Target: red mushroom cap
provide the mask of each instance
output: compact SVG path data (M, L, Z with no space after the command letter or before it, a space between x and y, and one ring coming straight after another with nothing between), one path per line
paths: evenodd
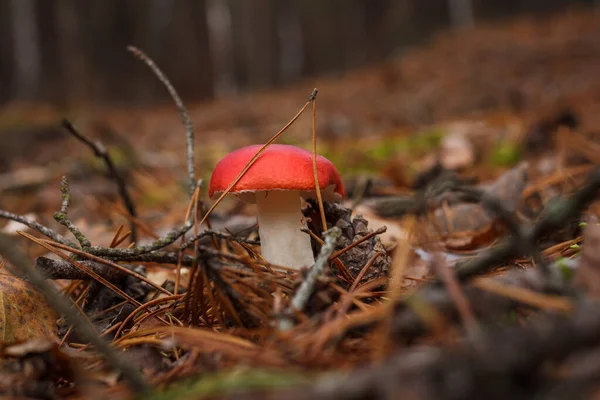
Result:
M312 152L290 145L272 144L264 151L230 192L239 194L258 191L281 190L296 190L304 192L313 192L315 188L312 159ZM218 162L213 172L207 194L212 198L221 194L235 179L245 166L263 145L252 145L233 151ZM333 191L343 197L345 193L339 174L335 166L323 156L317 155L317 167L320 190L328 189L333 186Z

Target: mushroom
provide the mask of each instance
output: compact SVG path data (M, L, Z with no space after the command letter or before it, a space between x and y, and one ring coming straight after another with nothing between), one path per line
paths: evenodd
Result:
M257 204L259 231L262 256L268 263L297 269L313 266L314 258L309 235L300 230L307 225L301 211L301 198L314 198L315 192L312 153L306 150L291 145L271 144L261 155L229 192L237 196L240 200ZM208 191L209 196L214 199L220 196L235 179L245 166L260 149L263 145L251 145L232 152L218 162L212 175ZM334 165L324 157L318 155L316 159L319 184L323 199L329 201L340 200L344 195L344 189L338 172Z

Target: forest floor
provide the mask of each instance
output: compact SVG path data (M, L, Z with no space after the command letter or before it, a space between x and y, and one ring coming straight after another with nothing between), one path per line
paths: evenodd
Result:
M462 33L440 33L429 43L382 64L336 77L310 79L281 90L246 94L202 104L187 104L195 130L195 167L202 184L190 203L187 178L185 129L174 105L140 109L85 106L64 110L48 105L11 104L0 110L0 218L15 219L6 212L23 215L60 233L43 242L40 230L0 219L0 241L15 243L36 269L52 276L53 287L68 294L95 332L112 341L118 359L140 371L154 398L392 398L401 397L441 399L476 398L578 398L595 394L600 373L600 280L596 193L600 187L600 15L585 10L487 25ZM315 252L331 265L311 287L313 293L299 311L291 306L308 274L266 265L260 261L255 208L227 197L210 215L211 230L200 236L206 225L183 228L189 204L200 220L212 203L205 192L214 166L225 154L244 145L265 143L301 110L315 86L320 91L316 97L318 152L333 161L342 175L347 194L341 205L324 204L327 223L344 229L329 255L320 240L334 240L321 230L317 201L306 204ZM3 305L0 392L31 398L126 397L140 388L139 375L113 363L100 347L88 347L89 336L60 317L27 284L0 273ZM114 180L106 174L106 163L59 124L63 117L69 117L81 134L104 143L137 209L134 219ZM312 114L310 106L277 142L312 148ZM75 239L52 217L64 204L67 187L60 177L67 176L70 199L68 217L93 245ZM14 270L18 258L0 245L7 269ZM137 241L128 254L126 231L135 226ZM174 229L188 234L156 243ZM126 267L115 273L114 262Z

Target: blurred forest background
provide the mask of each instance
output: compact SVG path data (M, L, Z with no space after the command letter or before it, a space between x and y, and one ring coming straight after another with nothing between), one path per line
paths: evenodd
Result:
M339 74L350 69L377 63L425 40L440 29L460 29L499 19L526 14L542 15L572 5L600 3L593 0L330 0L116 0L90 1L59 0L0 0L0 104L16 101L47 102L64 106L80 103L109 104L150 104L168 101L168 95L148 69L125 50L130 43L146 51L167 74L186 101L197 101L230 96L243 91L276 87L308 77L326 74Z

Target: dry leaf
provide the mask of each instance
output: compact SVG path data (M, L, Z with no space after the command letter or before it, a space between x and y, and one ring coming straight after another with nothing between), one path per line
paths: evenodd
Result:
M472 165L475 161L475 157L474 148L470 141L462 134L453 134L443 137L440 148L440 161L444 168L451 170L456 170L466 168Z
M6 344L18 342L41 337L56 337L56 326L57 314L47 303L44 297L30 284L9 274L0 274L0 341Z

